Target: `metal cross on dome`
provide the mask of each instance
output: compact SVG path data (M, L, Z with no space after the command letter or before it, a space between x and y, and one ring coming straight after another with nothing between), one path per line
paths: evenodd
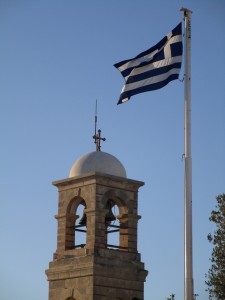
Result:
M97 135L95 132L95 135L93 137L95 141L96 147L96 151L101 151L101 140L104 141L106 141L106 138L102 138L101 135L101 131L99 128L98 133Z
M101 141L106 141L106 138L102 138L101 135L101 131L99 128L98 133L96 132L97 124L97 101L96 99L95 115L95 133L93 137L94 141L94 142L96 145L96 151L101 151Z

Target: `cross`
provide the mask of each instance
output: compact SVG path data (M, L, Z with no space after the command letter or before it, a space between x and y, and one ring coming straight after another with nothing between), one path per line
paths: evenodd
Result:
M101 151L101 140L104 141L106 141L106 138L102 138L101 135L101 131L99 128L97 136L96 133L93 137L95 141L96 147L96 151Z

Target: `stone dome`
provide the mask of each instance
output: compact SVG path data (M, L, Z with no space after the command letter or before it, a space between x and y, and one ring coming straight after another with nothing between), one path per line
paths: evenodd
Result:
M78 159L73 165L70 171L69 177L80 176L90 173L97 172L103 173L107 174L126 178L126 171L122 164L117 158L112 155L105 152L100 151L96 151L87 154Z

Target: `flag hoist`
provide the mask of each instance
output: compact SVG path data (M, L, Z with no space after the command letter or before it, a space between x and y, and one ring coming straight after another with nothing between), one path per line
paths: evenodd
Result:
M180 23L159 42L154 46L131 59L124 60L114 65L121 73L125 81L118 103L119 104L123 103L129 100L133 95L162 88L171 81L178 79L182 61L183 48L182 37L182 24ZM184 300L194 300L193 276L192 233L192 168L191 145L191 15L191 11L185 8L180 8L184 15L185 26L184 61L185 66L184 87L184 108L185 112L184 129L184 213Z

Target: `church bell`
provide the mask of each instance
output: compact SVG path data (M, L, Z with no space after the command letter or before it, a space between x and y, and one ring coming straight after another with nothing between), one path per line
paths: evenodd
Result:
M108 211L105 218L105 222L106 224L110 224L111 222L116 220L116 218L112 211L113 204L111 203L113 202L108 202L107 205L106 209L108 210ZM87 226L86 225L87 220L85 212L83 210L83 214L81 218L80 217L79 225ZM85 206L84 209L85 211Z
M84 206L83 213L83 215L80 219L79 224L85 226L86 226L86 224L87 220L86 215L84 211L86 208L86 206Z
M105 218L105 222L106 224L110 224L111 222L116 220L116 218L112 211L112 207L114 206L112 202L110 200L107 204L106 208L108 211Z

